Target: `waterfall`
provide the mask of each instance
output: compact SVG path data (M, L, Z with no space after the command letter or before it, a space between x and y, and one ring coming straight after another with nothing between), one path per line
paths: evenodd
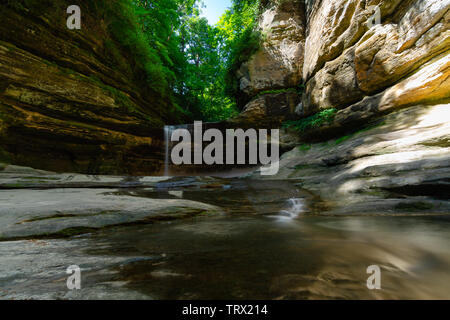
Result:
M294 219L298 217L304 210L304 206L303 199L295 198L293 198L288 200L288 204L289 208L286 210L282 210L279 215L283 218L288 219Z
M187 129L188 125L183 124L185 125L175 125L177 126L170 125L164 126L164 130L165 150L164 173L164 177L169 177L171 174L170 166L171 166L170 156L171 150L171 145L172 143L171 138L174 131L178 129Z
M164 172L164 176L167 177L168 177L170 173L169 170L169 160L170 144L170 140L172 132L172 126L165 126L164 129L165 149L165 155Z

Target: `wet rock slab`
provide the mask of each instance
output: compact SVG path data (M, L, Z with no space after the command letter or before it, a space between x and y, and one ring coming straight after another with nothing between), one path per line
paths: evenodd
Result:
M216 207L198 202L186 200L166 199L149 199L109 194L111 190L105 189L50 189L48 190L6 190L0 191L0 239L35 237L53 235L63 236L88 230L122 224L179 219L202 214L218 213L220 209Z
M75 174L68 173L62 174L30 168L4 164L0 163L0 189L46 188L108 188L112 187L119 188L142 187L154 187L157 183L170 179L167 177L136 177L114 176L91 175Z
M112 256L90 255L83 253L83 248L89 245L87 238L73 238L69 240L53 240L49 241L33 240L6 242L0 242L0 299L13 299L17 300L30 299L48 300L53 299L83 299L87 300L96 299L115 299L119 300L130 299L153 299L153 297L125 288L126 281L114 281L116 272L113 268L139 260L139 256L131 258L125 255ZM66 281L68 276L66 272L68 266L74 264L80 265L82 274L82 290L71 291L67 289ZM158 257L145 257L145 259L158 259Z

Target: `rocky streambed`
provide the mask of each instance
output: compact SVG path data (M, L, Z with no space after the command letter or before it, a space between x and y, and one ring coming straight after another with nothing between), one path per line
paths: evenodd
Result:
M0 299L314 299L449 298L450 293L448 269L450 265L450 217L444 212L402 210L373 216L363 210L347 215L332 211L332 204L314 192L303 189L300 179L268 180L239 178L229 179L202 177L173 178L145 177L140 178L89 176L53 173L5 165L0 174ZM366 269L372 265L379 265L382 273L382 290L368 290ZM81 268L81 290L68 290L66 269L74 264Z

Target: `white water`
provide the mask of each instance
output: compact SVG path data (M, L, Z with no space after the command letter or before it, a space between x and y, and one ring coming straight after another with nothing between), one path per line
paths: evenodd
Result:
M278 217L284 220L289 219L287 220L291 220L297 218L304 210L304 206L303 199L296 198L292 198L288 200L288 208L289 209L280 211L280 215Z
M165 149L165 158L164 171L164 175L165 177L169 177L170 173L169 162L170 140L171 134L173 129L172 126L165 126L164 129Z
M169 126L165 126L164 129L165 149L165 155L164 172L164 176L166 177L170 177L171 175L170 165L171 165L170 159L171 147L171 138L174 131L178 129L187 129L189 125L183 125Z

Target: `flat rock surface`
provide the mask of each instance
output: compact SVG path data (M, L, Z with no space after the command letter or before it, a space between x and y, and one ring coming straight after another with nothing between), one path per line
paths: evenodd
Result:
M298 185L320 196L329 206L323 210L321 214L361 214L361 212L377 214L397 214L402 213L411 214L446 213L450 212L449 190L450 172L450 126L448 121L450 112L448 104L433 106L417 106L385 116L376 123L362 130L321 143L303 144L286 153L281 157L279 174L269 177L261 177L258 171L248 177L258 179L292 180L297 181Z
M113 189L59 189L37 190L22 189L24 190L0 190L0 239L35 237L51 235L75 232L80 228L100 228L114 225L177 219L203 214L219 213L220 209L213 206L198 202L180 199L149 199L115 194Z
M63 174L12 165L4 164L0 164L0 189L46 188L104 188L115 187L119 188L140 187L152 187L157 183L171 179L167 177L131 177L117 176L95 175L71 174L72 173Z

